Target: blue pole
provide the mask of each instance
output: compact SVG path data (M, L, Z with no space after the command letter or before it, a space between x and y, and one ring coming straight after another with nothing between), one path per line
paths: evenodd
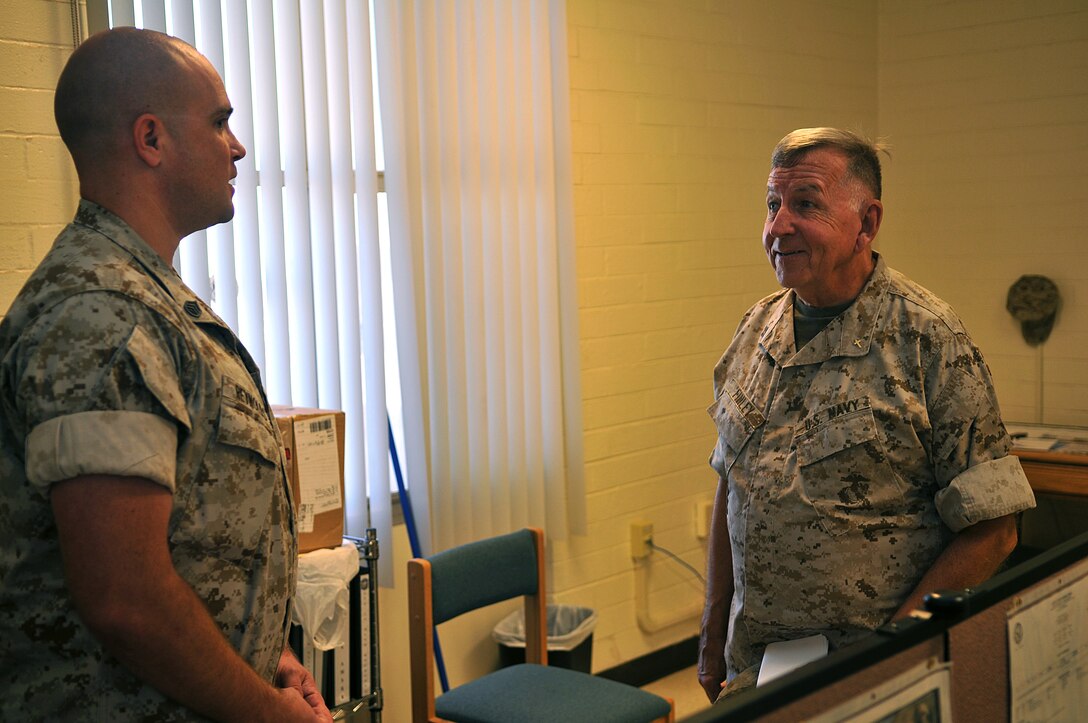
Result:
M387 424L390 453L400 501L404 516L411 549L413 557L423 557L422 553L409 496L404 483L391 422L387 414ZM449 684L436 628L433 633L433 644L436 664L443 692L449 692Z

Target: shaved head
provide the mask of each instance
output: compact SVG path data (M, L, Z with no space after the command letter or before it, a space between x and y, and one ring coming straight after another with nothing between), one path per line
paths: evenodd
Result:
M59 78L54 101L55 119L62 138L72 155L78 170L85 164L109 158L124 141L136 119L144 113L169 114L183 107L191 73L186 72L194 65L208 62L194 49L179 39L154 31L125 27L97 33L82 44L73 52Z
M124 220L169 263L182 237L234 217L232 180L237 176L236 162L245 157L245 148L230 129L228 120L233 110L222 80L208 59L186 42L159 32L126 27L96 33L73 52L59 78L54 101L55 121L75 164L82 198L96 203Z

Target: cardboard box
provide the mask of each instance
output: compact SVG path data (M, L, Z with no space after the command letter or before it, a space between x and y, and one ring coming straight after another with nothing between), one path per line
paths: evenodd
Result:
M287 470L294 500L300 554L321 548L340 547L344 529L344 483L345 415L342 411L272 405L278 424L287 462Z

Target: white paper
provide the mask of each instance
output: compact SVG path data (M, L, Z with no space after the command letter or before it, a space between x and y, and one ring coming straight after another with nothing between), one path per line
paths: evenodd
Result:
M1059 426L1030 423L1005 422L1006 429L1011 435L1021 434L1027 437L1052 439L1069 442L1074 441L1088 442L1088 427Z
M312 531L312 516L342 508L337 431L333 414L294 421L295 452L300 492L300 531ZM305 529L306 516L309 515L309 530Z
M1038 437L1024 437L1013 439L1013 448L1029 451L1047 451L1052 449L1059 444L1059 440L1050 438Z
M828 641L824 635L816 635L795 640L775 642L767 645L764 654L757 680L757 687L778 678L807 663L826 656L828 652Z
M1056 585L1045 585L1039 592L1046 596L1027 595L1011 610L1007 621L1011 706L1011 720L1040 722L1083 720L1082 716L1088 709L1088 614L1088 578L1084 562L1063 576Z

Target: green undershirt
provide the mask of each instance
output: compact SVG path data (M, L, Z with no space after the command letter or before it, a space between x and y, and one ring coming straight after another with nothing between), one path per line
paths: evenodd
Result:
M853 299L841 304L828 307L814 307L804 303L795 293L794 298L794 330L796 347L798 351L826 327L830 322L853 304Z

